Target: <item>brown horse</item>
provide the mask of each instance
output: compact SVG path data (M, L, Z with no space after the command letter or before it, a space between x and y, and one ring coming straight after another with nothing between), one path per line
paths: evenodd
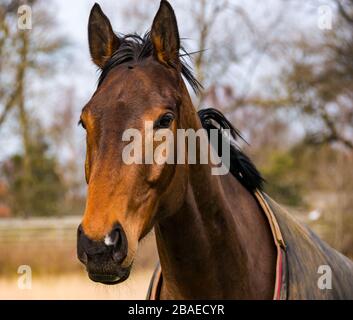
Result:
M144 133L144 122L153 121L154 130L169 128L176 135L176 129L218 129L221 137L223 128L230 129L234 139L238 134L222 114L212 109L204 110L198 114L194 108L183 77L198 91L199 85L179 53L181 49L177 23L173 10L168 2L162 0L150 32L143 37L135 35L118 36L113 32L110 22L96 3L92 9L88 24L89 46L93 61L102 70L97 90L82 111L80 122L87 132L87 151L85 169L88 191L86 207L82 223L78 229L78 257L86 266L90 279L107 284L114 284L125 280L129 275L139 241L154 228L161 268L157 281L158 290L149 298L174 299L255 299L290 298L343 298L352 297L353 283L353 268L350 263L284 214L261 192L262 178L250 160L235 146L231 147L230 173L225 175L211 175L211 164L198 163L194 164L126 164L122 159L122 152L127 143L122 138L125 129L135 128ZM333 289L329 291L317 288L318 268L317 262L345 266L334 270ZM300 279L313 282L301 289ZM325 250L335 257L331 260L325 260ZM153 147L157 148L161 142L155 142ZM347 284L341 288L342 281Z

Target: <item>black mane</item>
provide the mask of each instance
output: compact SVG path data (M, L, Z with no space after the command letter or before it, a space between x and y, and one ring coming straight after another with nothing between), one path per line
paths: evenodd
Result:
M239 147L235 143L231 143L230 150L230 171L240 182L243 186L251 192L253 192L257 189L262 191L264 180L260 173L247 155L243 153ZM239 132L225 117L221 112L213 108L209 108L198 111L199 116L203 127L209 132L210 129L219 129L219 139L224 139L222 129L229 129L231 134L234 139L240 138L244 140ZM221 146L220 141L217 146Z
M98 87L100 85L109 72L115 67L124 63L129 62L137 62L149 57L153 54L153 45L150 37L150 33L148 32L143 36L136 34L129 34L119 37L120 45L118 49L111 57L108 61L103 68L99 78ZM180 60L181 66L181 72L184 77L196 94L200 92L202 86L194 76L191 69L183 57L190 57L190 55L182 46L181 48Z

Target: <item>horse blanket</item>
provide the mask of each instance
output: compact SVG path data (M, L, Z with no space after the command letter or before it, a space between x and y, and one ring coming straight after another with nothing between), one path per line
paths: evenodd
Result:
M276 279L273 299L277 300L332 299L353 299L353 262L320 239L316 234L307 227L299 222L282 207L273 200L265 193L257 191L255 197L267 218L272 232L275 245L277 250ZM160 296L160 292L163 279L160 265L158 265L153 275L147 295L147 300L158 300Z

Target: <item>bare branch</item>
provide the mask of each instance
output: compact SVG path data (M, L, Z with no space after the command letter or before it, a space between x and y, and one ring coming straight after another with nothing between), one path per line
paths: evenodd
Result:
M353 16L352 16L348 13L346 9L343 5L341 1L342 0L336 0L336 1L338 8L339 11L342 16L348 23L353 24ZM350 5L352 6L353 9L353 1L350 1Z
M0 127L1 127L10 111L13 107L15 104L18 93L18 85L16 89L13 92L8 99L6 104L5 105L4 109L0 115Z

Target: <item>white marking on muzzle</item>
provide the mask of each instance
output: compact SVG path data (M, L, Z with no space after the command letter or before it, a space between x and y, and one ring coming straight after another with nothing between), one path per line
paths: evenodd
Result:
M106 235L104 239L104 242L106 246L110 246L114 245L114 243L110 236L108 235Z

